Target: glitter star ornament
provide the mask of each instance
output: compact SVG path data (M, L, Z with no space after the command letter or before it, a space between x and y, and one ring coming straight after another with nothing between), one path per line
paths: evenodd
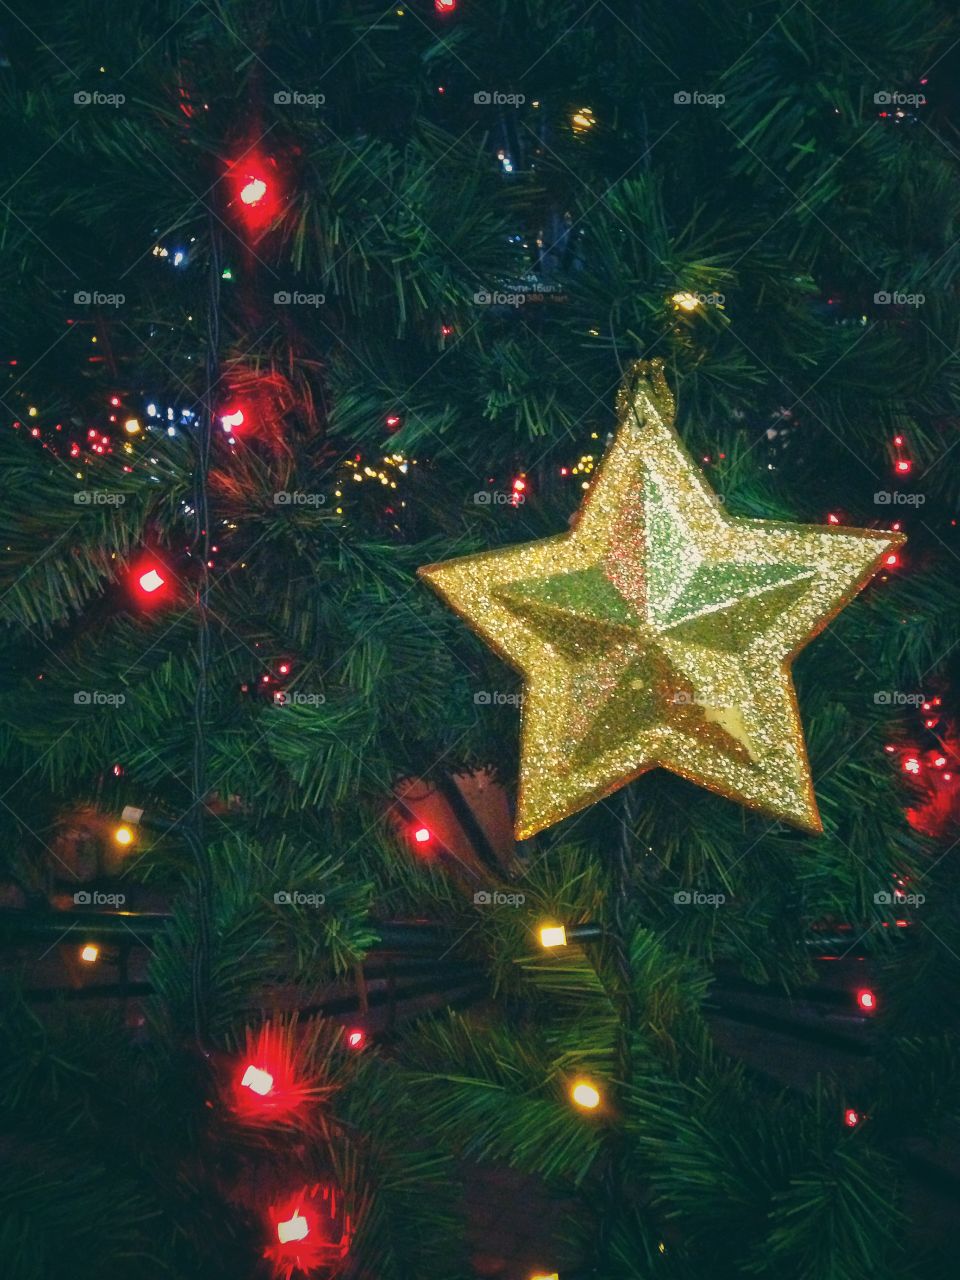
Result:
M619 397L619 428L572 530L543 540L423 567L421 575L524 679L521 764L516 833L521 840L599 800L651 768L662 767L737 802L816 833L821 830L790 667L792 659L860 590L903 536L886 532L736 518L727 515L673 429L675 405L659 361L637 363Z

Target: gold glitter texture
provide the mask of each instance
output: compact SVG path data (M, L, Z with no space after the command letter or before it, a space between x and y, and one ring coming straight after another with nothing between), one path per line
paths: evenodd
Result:
M580 810L654 767L663 767L733 800L817 833L821 829L790 669L791 660L859 591L904 536L885 532L728 517L673 429L675 407L660 361L636 363L618 400L619 428L572 530L543 540L423 567L421 575L524 679L521 767L516 833L522 839Z

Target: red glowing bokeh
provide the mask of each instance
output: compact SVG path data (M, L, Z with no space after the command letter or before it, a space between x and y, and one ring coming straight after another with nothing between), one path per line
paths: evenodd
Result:
M283 1023L266 1023L255 1032L248 1029L243 1053L231 1062L225 1085L226 1101L232 1111L244 1124L265 1125L294 1121L299 1125L307 1123L310 1104L317 1101L328 1091L317 1085L302 1055L302 1040L293 1028Z
M281 211L283 186L280 172L275 158L265 155L255 148L250 148L227 166L227 175L231 192L230 207L249 232L261 233L273 223Z
M174 590L174 580L172 572L162 559L154 553L147 553L131 567L128 579L128 587L133 600L140 609L147 609L157 607L169 602Z
M243 408L238 406L231 406L223 410L220 414L220 420L223 431L229 435L236 435L241 427L248 425L247 416Z
M877 999L874 991L868 988L862 988L857 991L856 995L857 1005L862 1012L871 1014L876 1012L877 1006Z
M341 1193L330 1184L318 1183L269 1208L269 1243L263 1255L273 1263L275 1274L283 1280L289 1280L295 1270L308 1273L320 1267L328 1267L341 1261L348 1255L353 1233L350 1216L345 1210Z

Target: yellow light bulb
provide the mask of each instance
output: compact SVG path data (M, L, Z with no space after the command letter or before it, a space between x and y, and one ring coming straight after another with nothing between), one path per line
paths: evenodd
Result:
M597 1088L590 1082L586 1080L578 1080L573 1085L570 1096L575 1104L582 1109L589 1110L595 1109L600 1105L601 1095Z
M99 948L94 944L87 944L80 950L80 959L85 962L90 963L95 963L99 957Z
M124 431L131 435L139 433L142 430L141 425L135 417L132 417L124 422Z
M541 945L545 948L553 948L567 945L566 931L563 925L546 925L541 927L539 936Z
M131 829L126 826L119 826L114 832L114 841L121 846L127 846L133 843L134 835Z
M679 308L689 312L696 310L700 305L698 297L690 292L682 291L673 295L672 302Z

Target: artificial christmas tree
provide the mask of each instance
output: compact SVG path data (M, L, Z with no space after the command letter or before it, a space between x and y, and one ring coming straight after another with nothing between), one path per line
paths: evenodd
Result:
M946 1275L956 1202L956 876L957 392L955 18L940 4L643 4L530 0L97 3L41 0L4 21L4 492L0 516L3 1097L2 1255L13 1277L308 1276L360 1280L783 1276L806 1280ZM880 572L792 665L823 834L789 828L657 767L515 845L509 831L520 764L520 683L416 576L419 568L567 535L615 439L617 395L636 360L660 361L681 437L726 521L869 531ZM603 680L621 633L580 669L581 715L605 734L633 732L649 672L612 717ZM746 631L698 630L705 672L744 656ZM713 724L729 753L750 717L734 705ZM687 581L661 556L654 611ZM610 567L628 596L644 578L623 554ZM568 615L547 641L576 643Z

